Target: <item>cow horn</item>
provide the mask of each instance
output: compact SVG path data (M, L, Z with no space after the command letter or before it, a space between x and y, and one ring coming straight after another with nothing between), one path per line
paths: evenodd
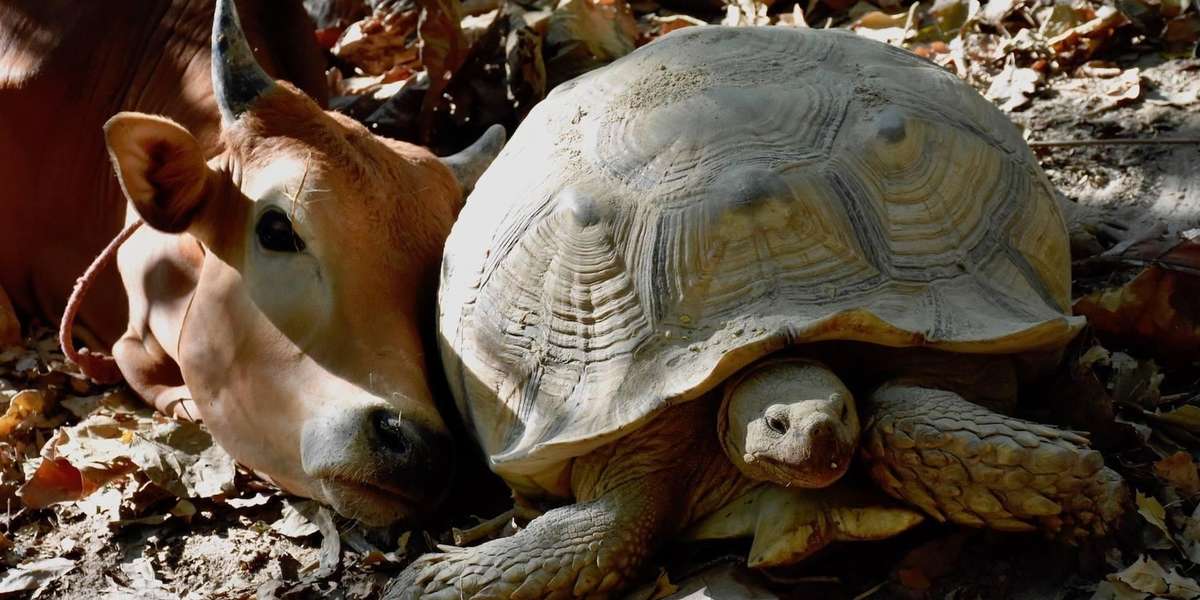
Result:
M257 98L275 86L275 82L262 69L255 59L240 23L234 0L217 0L213 23L212 44L212 77L215 96L224 123L229 124L248 109Z
M467 148L455 154L440 159L453 173L465 194L473 190L475 183L496 157L506 142L506 131L501 125L496 124L491 126L480 138Z

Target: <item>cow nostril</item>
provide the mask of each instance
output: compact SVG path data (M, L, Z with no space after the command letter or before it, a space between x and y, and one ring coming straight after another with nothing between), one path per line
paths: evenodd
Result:
M384 446L393 452L400 454L407 453L410 447L410 441L403 426L401 418L398 414L384 409L373 411L369 418L375 433Z

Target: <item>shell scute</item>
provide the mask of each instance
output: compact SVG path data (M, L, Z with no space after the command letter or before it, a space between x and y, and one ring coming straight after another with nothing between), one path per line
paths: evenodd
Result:
M1070 339L1081 323L1067 314L1069 263L1065 229L1048 183L1012 123L968 86L929 62L849 34L806 30L697 28L673 33L552 93L528 118L477 186L448 240L439 306L442 349L453 394L499 474L520 490L562 493L569 460L635 429L668 406L697 398L743 366L788 345L834 339L992 354L1057 348Z

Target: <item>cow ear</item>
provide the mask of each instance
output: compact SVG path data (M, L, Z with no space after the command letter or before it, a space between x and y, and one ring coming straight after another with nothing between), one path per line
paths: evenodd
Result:
M153 228L169 233L179 233L187 228L205 200L210 171L199 143L185 128L170 119L136 112L122 112L112 117L104 126L107 147L123 191L143 219Z

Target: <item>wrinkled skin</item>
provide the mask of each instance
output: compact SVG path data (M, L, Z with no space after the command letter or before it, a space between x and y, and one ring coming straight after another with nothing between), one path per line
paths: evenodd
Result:
M118 176L99 175L129 202L103 210L105 243L122 223L142 218L146 222L121 249L116 260L128 300L128 319L120 319L125 331L111 347L122 374L136 391L164 412L204 420L216 439L235 459L291 492L324 501L343 514L373 524L424 517L444 492L452 469L448 435L430 394L418 317L430 311L441 247L463 195L450 170L425 149L379 138L348 118L322 111L318 103L290 84L275 83L222 122L212 101L213 83L201 86L189 76L182 80L186 99L193 84L207 101L167 118L123 111L104 123L102 137ZM102 288L86 302L100 313L116 307ZM104 320L87 320L83 323L107 340ZM189 74L196 62L209 66L206 53L185 60ZM3 198L5 213L23 209L11 198ZM178 75L162 84L165 89L182 85ZM69 277L79 276L92 254ZM213 16L204 16L205 38ZM56 310L52 301L36 308Z

